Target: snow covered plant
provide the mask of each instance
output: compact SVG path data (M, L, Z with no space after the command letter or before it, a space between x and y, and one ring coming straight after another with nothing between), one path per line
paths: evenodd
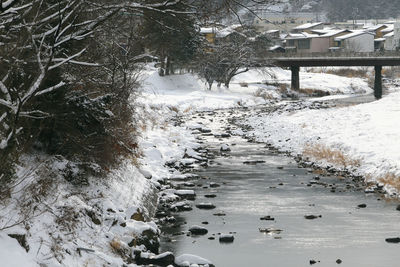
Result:
M104 41L106 23L127 6L134 9L145 9L139 3L115 1L63 0L52 1L36 0L8 0L0 2L0 185L5 185L14 175L14 166L22 152L28 151L35 145L45 151L63 155L64 148L71 144L84 145L69 154L93 155L92 149L99 150L99 143L111 147L115 144L120 149L130 150L129 145L134 146L134 142L120 142L121 131L125 137L131 120L130 96L136 76L130 74L133 67L122 63L127 57L132 62L133 54L128 51L129 44L119 42L118 52L109 53L111 47L116 47L116 39L122 40L121 35L109 34L109 42ZM87 146L80 141L88 139ZM120 112L125 115L116 119ZM102 41L101 45L93 40ZM116 65L123 66L116 69Z

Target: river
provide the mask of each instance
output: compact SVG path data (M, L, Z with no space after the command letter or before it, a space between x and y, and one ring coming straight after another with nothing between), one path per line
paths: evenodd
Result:
M400 254L400 245L385 242L386 238L400 236L400 211L396 210L397 202L384 199L381 195L364 193L363 186L354 182L349 178L338 177L307 168L300 167L294 159L270 149L261 143L252 143L240 136L225 138L208 134L200 134L199 139L215 157L206 168L201 168L195 172L203 178L191 181L197 185L195 189L197 196L194 205L203 202L210 202L217 207L211 210L204 210L194 207L192 211L173 213L178 222L174 227L163 226L162 251L172 251L177 255L186 253L198 255L210 260L216 267L298 266L339 266L388 267L399 266ZM243 110L229 111L205 112L188 119L193 122L200 123L212 130L215 135L236 129L227 119L242 115ZM201 236L189 236L180 232L187 232L192 225L203 226L208 229L208 234ZM234 242L229 244L219 243L218 238L220 233L234 235ZM266 233L260 232L260 228L272 228L281 230L281 232ZM229 144L231 152L220 153L221 144ZM316 219L306 219L304 215L315 215ZM210 183L217 183L218 187L209 187ZM215 194L216 198L205 198L210 194ZM266 216L270 216L270 220L259 220ZM216 213L227 214L224 216L215 216Z

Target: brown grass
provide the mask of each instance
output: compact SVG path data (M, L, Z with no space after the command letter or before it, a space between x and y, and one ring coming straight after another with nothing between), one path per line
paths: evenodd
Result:
M400 191L400 176L393 173L388 173L386 174L380 178L378 178L378 181L384 183L385 185L389 185L396 189L396 190Z
M324 73L336 75L351 78L357 77L362 78L368 78L368 71L365 69L357 69L347 68L327 69L316 69L312 68L308 71L315 73Z
M274 94L272 94L266 90L262 89L261 88L257 90L254 94L255 97L260 97L264 99L265 100L270 100L275 99L273 95Z
M326 96L330 95L330 93L326 91L319 90L319 89L306 88L302 88L297 91L300 93L305 94L309 96L314 96L319 97Z
M319 160L324 160L332 164L345 167L350 166L360 166L360 160L358 159L353 159L347 156L341 151L337 149L333 149L320 144L316 144L318 145L312 145L305 148L303 152L303 155L314 158L314 159Z

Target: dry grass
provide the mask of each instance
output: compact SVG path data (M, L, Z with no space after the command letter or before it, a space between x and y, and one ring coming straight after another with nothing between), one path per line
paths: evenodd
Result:
M326 96L330 95L330 93L326 91L319 90L319 89L306 88L302 88L297 91L300 93L305 94L309 96L314 96L319 97Z
M400 78L400 67L398 66L394 66L390 67L386 67L382 69L382 73L385 77L394 79L399 78Z
M240 82L239 85L242 87L248 87L248 83L244 82Z
M270 100L275 99L275 98L272 93L269 92L265 89L261 89L261 88L257 90L254 94L255 97L260 97L264 99L265 100Z
M362 78L368 78L368 70L366 69L360 69L346 68L326 69L318 69L313 68L309 69L309 72L318 73L322 73L331 74L335 75L340 76L351 78L357 77Z
M385 185L389 185L396 189L396 190L400 191L400 176L393 173L386 173L385 175L380 178L376 179L380 182L384 183Z
M360 160L358 159L353 159L347 156L341 151L337 149L333 149L320 144L316 145L314 145L306 147L303 152L303 155L314 158L314 159L319 160L324 160L330 163L338 166L342 166L346 168L348 166L360 166Z

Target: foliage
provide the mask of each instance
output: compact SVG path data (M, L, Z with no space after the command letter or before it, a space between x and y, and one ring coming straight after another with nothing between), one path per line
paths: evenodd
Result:
M143 19L141 34L148 48L153 51L155 55L157 55L161 64L160 75L168 75L172 70L172 61L182 64L186 63L194 57L199 42L198 35L198 31L195 25L195 20L192 11L193 11L192 7L188 5L187 1L178 1L177 3L167 9L166 7L161 7L155 10L145 10ZM176 12L173 13L169 12L171 8Z

